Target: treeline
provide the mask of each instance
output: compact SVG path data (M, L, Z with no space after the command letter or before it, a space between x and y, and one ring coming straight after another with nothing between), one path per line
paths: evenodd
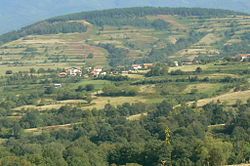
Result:
M229 15L235 15L240 14L247 15L242 13L226 10L211 9L193 8L175 8L161 7L157 8L153 7L136 7L134 8L113 9L107 10L98 11L84 12L78 13L62 16L52 18L47 21L51 22L62 21L73 20L77 20L84 19L90 21L90 22L95 24L99 22L99 20L106 20L107 18L112 19L119 19L139 17L143 17L149 15L171 15L190 16L211 17L223 17Z
M82 32L86 32L87 29L88 28L81 23L73 22L65 22L63 21L50 23L46 21L43 21L23 28L20 30L11 32L0 36L0 44L15 40L29 35L39 35L52 34L65 33Z
M103 76L100 76L96 79L106 80L113 81L128 81L129 79L129 77L128 76L116 75L107 75Z
M194 75L190 76L181 78L171 79L160 77L162 78L153 78L145 79L133 82L132 85L139 85L152 84L169 83L173 83L190 82L201 82L218 83L233 83L242 82L246 82L246 79L242 78L233 78L229 76L222 78L218 78L220 79L206 77L204 78L199 78L198 76ZM176 73L181 75L184 73ZM175 75L175 73L172 73L172 75Z

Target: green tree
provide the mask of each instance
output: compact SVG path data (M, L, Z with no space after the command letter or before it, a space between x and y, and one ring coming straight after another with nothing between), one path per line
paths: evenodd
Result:
M35 72L36 74L36 70L34 68L30 68L30 73L34 74Z
M89 59L90 59L94 58L94 54L93 53L89 53L87 57Z
M164 64L157 64L152 68L151 69L151 70L145 75L149 77L154 76L163 76L168 74L168 70L169 70L168 66L167 66Z
M19 123L15 123L13 127L13 136L17 138L20 138L23 133L23 130Z
M32 166L32 164L28 161L20 157L13 156L10 156L2 158L0 160L0 165L3 166Z
M51 86L47 87L46 86L44 93L47 94L53 94L55 90L55 88Z
M96 87L92 84L88 84L85 86L85 90L88 91L93 91L95 88Z
M211 137L206 137L206 138L203 144L200 149L199 154L200 158L200 162L203 164L214 166L222 165L227 164L227 160L228 160L232 152L233 147L231 143L227 142L225 142L219 139L215 139Z
M197 67L195 71L195 72L199 74L203 72L201 71L203 71L201 67Z
M67 166L67 162L64 160L63 155L64 147L63 145L59 143L53 143L55 142L48 144L43 147L43 157L45 161L46 165L56 166L60 165L61 166Z

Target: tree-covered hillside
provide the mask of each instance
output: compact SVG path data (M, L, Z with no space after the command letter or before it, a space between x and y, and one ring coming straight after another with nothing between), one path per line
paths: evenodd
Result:
M132 0L93 0L89 1L83 0L45 0L41 1L31 0L1 0L0 5L0 23L1 25L0 30L0 34L8 32L30 24L40 20L56 16L75 12L95 10L115 8L134 7L152 6L159 7L159 6L166 7L187 7L216 8L233 10L243 12L249 12L250 4L248 0L208 0L180 0L176 1L170 0Z

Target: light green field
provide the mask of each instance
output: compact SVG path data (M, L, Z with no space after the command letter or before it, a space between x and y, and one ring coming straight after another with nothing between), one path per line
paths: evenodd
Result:
M237 100L241 100L242 102L246 102L250 97L250 90L246 90L248 91L232 92L226 93L215 97L204 99L198 100L197 102L197 106L200 107L205 105L211 102L215 102L219 101L228 105L232 105L236 103Z
M184 93L190 93L193 89L197 89L198 91L198 93L203 93L212 95L210 94L212 94L221 88L222 84L218 84L217 82L217 84L207 83L199 83L197 84L192 84L188 85L186 89L185 88Z
M188 72L191 71L195 71L197 67L200 67L204 70L208 69L211 64L207 65L187 65L175 67L170 67L169 71L181 70L184 71Z
M9 66L5 65L0 65L0 76L2 76L6 74L4 73L8 70L12 70L14 72L19 72L19 71L23 72L28 71L26 72L30 71L31 68L33 68L37 70L41 68L46 69L51 69L64 68L72 66L69 64L64 63L58 64L54 64L56 63L51 64L47 63L48 64L44 64L30 65L19 66L7 65Z

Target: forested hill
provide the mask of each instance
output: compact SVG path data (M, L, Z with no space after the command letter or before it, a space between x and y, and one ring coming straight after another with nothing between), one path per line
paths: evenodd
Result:
M98 11L84 12L55 17L50 19L44 20L16 31L11 32L0 36L0 57L2 57L2 63L26 63L30 64L37 63L51 63L55 62L59 63L68 62L81 63L86 62L90 65L113 66L118 66L129 65L137 63L152 63L163 62L167 63L174 60L182 60L180 61L193 60L196 58L209 59L219 59L223 57L231 57L240 54L248 54L250 49L250 38L249 34L250 26L250 16L247 14L226 10L193 8L137 7L133 8L113 9Z
M0 0L0 34L6 33L13 30L16 30L22 27L38 21L60 15L78 12L85 11L98 10L115 8L138 7L148 6L161 7L191 7L212 8L216 8L225 9L243 12L250 13L250 5L249 0L93 0L89 1L85 0L44 0L40 1L34 0Z
M227 10L213 9L191 8L163 8L147 7L141 8L143 7L139 7L135 8L113 9L108 10L85 12L78 13L62 16L56 17L43 21L34 24L23 28L20 30L11 32L0 36L0 44L15 40L28 35L35 35L52 34L63 33L82 32L86 31L86 27L79 23L69 23L66 21L75 20L86 20L95 25L100 26L106 25L121 26L128 25L149 27L151 26L151 22L144 18L145 16L150 15L158 15L162 14L167 15L177 15L185 17L187 16L210 17L223 17L229 15L247 15L242 13Z

